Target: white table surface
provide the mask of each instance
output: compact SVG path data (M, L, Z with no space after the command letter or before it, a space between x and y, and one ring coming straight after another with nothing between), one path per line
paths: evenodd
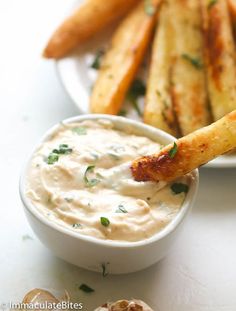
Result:
M73 104L65 93L57 78L53 62L43 60L39 55L49 35L71 5L73 0L0 0L0 105L1 109L0 136L1 207L0 226L0 303L19 302L27 291L36 287L60 291L67 289L73 298L84 302L84 310L92 311L95 306L108 300L136 297L144 300L152 306L155 311L236 311L236 196L235 169L222 170L202 169L200 173L200 190L192 213L180 237L167 258L145 271L125 276L108 276L104 278L99 274L88 272L68 264L57 258L40 243L34 235L25 218L18 193L18 179L22 165L33 145L46 130L55 123L67 117L76 115L77 111ZM89 295L81 293L77 286L83 282L96 289L95 293ZM33 239L22 239L26 235L30 235Z

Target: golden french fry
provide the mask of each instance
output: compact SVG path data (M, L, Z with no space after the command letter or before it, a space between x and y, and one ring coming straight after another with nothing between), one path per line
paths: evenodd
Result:
M226 0L219 0L215 1L211 0L200 0L203 18L203 29L205 45L204 50L204 56L206 65L208 90L214 119L217 120L236 108L236 72L235 53L235 49L231 25L228 8Z
M112 22L126 14L132 7L141 0L111 0L107 1L99 0L86 0L79 9L78 9L62 23L52 36L43 53L44 57L57 59L64 56L78 45L82 43L107 26Z
M90 101L90 110L94 113L117 114L124 100L125 96L143 58L151 38L152 32L155 25L158 8L161 1L159 0L150 0L149 7L144 7L147 1L143 1L133 10L128 15L120 24L113 37L110 49L108 50L103 59L102 65L98 75L98 78L94 86Z
M173 17L173 25L175 32L174 36L175 42L175 59L172 66L170 75L171 81L170 88L172 96L173 104L180 130L182 135L186 135L200 128L209 124L211 119L208 104L206 81L203 60L203 39L201 25L202 27L202 18L199 0L170 0L171 14Z
M144 115L144 122L155 127L157 127L175 136L178 136L176 121L172 105L172 102L170 94L170 69L172 61L174 46L174 39L173 18L171 15L169 2L165 1L162 5L158 20L158 25L156 31L152 50L150 70L147 85L147 92L145 100Z
M235 148L236 146L236 110L235 110L219 120L206 127L200 129L188 135L181 138L174 143L165 147L157 154L140 158L136 160L132 163L131 170L134 177L137 181L146 181L150 180L155 181L172 181L186 174L196 168L206 163L220 155L225 153Z

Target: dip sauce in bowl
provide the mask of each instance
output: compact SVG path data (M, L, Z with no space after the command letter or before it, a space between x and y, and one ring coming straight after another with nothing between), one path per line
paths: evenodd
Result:
M160 184L152 182L138 182L133 180L128 165L135 158L157 152L161 146L148 138L115 129L112 121L101 119L93 121L89 120L60 126L55 134L42 144L33 155L27 177L26 195L33 205L49 220L76 232L97 238L120 241L137 241L145 239L160 231L169 223L180 209L185 197L185 192L176 193L167 185L160 189ZM180 182L187 187L187 180Z
M149 265L163 257L169 238L183 218L192 202L196 192L197 178L197 172L185 176L171 184L148 182L138 182L133 179L129 168L131 161L138 157L158 152L162 145L174 140L170 135L146 125L120 117L98 115L92 116L88 115L69 119L53 128L36 149L31 157L21 181L21 196L31 224L39 238L57 254L68 261L86 268L98 271L103 262L108 262L112 273L118 273L136 271ZM107 254L103 260L96 259L102 255L98 249L103 247L107 253L110 247L111 254ZM155 255L151 249L158 241L160 252ZM144 252L139 259L132 258L132 253L142 252L142 245ZM44 230L53 232L54 239L51 233L44 233L37 223L44 224ZM126 262L126 267L122 266L122 262L117 266L115 261L120 262L122 256ZM72 253L69 245L73 239L73 248L77 246L77 254L74 248ZM81 253L86 244L88 255ZM152 255L145 253L145 248L150 249ZM64 239L71 240L69 244L65 246ZM126 260L126 252L130 262ZM141 262L142 256L147 258ZM115 256L116 260L111 259Z

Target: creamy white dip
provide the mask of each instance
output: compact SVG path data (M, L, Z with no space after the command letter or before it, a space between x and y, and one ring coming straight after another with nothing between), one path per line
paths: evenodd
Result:
M173 189L173 185L167 185L151 182L137 182L133 180L129 167L129 162L140 156L151 154L158 151L161 146L147 138L114 129L112 123L106 120L87 120L79 123L62 125L53 135L37 149L33 156L28 170L26 186L26 194L28 198L38 211L51 221L81 234L107 240L128 241L138 241L148 238L161 230L173 219L180 209L185 197L186 191L178 191L178 185L187 184L187 178L178 181L177 190Z

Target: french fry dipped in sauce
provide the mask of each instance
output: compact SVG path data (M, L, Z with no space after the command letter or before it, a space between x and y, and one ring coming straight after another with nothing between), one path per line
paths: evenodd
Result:
M233 149L236 147L236 110L233 111L219 120L206 127L200 129L188 135L181 138L175 142L163 148L159 153L142 157L134 161L131 166L131 170L134 178L138 181L165 181L169 182L174 180L179 177L184 175L196 168Z

